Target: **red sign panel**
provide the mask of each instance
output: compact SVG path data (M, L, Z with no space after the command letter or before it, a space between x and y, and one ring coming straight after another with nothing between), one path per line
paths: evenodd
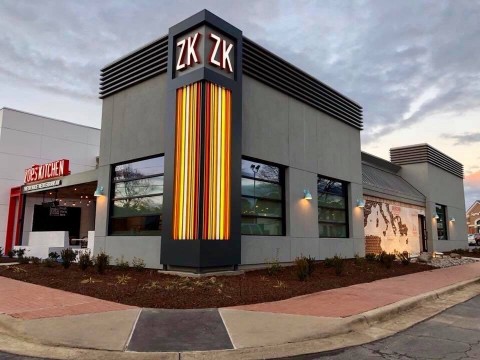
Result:
M40 165L34 165L30 168L25 170L24 184L26 184L64 176L68 175L70 174L69 165L69 160L63 159Z

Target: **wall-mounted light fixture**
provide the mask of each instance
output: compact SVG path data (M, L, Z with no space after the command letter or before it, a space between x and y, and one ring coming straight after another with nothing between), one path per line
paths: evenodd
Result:
M309 200L313 199L312 198L312 196L309 190L308 189L304 189L304 199Z
M362 208L366 207L365 206L365 200L363 199L357 199L357 207Z
M438 214L435 212L433 216L433 218L438 220L440 218Z
M450 220L451 222L455 222L456 221L454 217L450 217Z
M104 190L103 186L97 186L97 187L94 194L95 197L99 197L104 195Z

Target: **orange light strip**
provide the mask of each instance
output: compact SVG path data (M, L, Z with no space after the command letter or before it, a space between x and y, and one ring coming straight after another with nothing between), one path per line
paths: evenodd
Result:
M230 238L230 167L231 145L231 91L211 83L206 83L205 118L205 146L203 196L203 239L226 240Z
M175 149L174 191L173 220L173 239L178 240L198 239L199 235L199 208L200 172L201 141L200 128L201 117L200 113L202 97L202 83L196 83L177 89Z

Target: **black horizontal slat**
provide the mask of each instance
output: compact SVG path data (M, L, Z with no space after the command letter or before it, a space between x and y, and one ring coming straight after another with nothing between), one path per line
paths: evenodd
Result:
M291 75L290 79L299 79L299 82L312 88L321 91L323 95L342 104L361 115L361 107L336 91L290 64L277 56L262 48L260 46L248 41L244 41L244 64L249 62L248 57L255 54L259 58L261 63L267 65L274 67L278 70L280 75L290 74ZM265 68L269 68L266 65Z
M361 117L361 112L357 108L355 111L348 107L343 106L330 96L323 93L318 88L310 87L306 87L305 84L293 77L284 76L288 73L281 69L277 69L273 66L265 66L270 64L261 60L257 61L250 59L251 55L245 55L243 61L244 67L243 65L244 70L252 66L256 68L262 78L274 78L282 84L287 87L285 90L294 89L303 96L315 99L320 103L320 101L338 111L345 113L345 116L350 117L350 116L356 118Z
M463 178L464 176L464 168L462 164L427 144L393 149L390 150L391 162L401 165L403 165L416 163L427 162L440 168L456 176Z
M362 107L338 92L260 46L244 37L243 42L243 73L321 111L358 129L362 129L363 125L362 116ZM100 83L100 98L104 98L133 85L163 73L167 71L168 53L168 38L165 36L141 48L106 66L101 70Z

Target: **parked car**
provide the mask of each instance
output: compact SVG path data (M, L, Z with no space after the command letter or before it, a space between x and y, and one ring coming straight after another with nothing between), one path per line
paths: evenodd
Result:
M476 233L478 234L474 234L474 238L476 243L476 245L480 245L480 233Z
M475 234L468 234L468 245L476 245Z

